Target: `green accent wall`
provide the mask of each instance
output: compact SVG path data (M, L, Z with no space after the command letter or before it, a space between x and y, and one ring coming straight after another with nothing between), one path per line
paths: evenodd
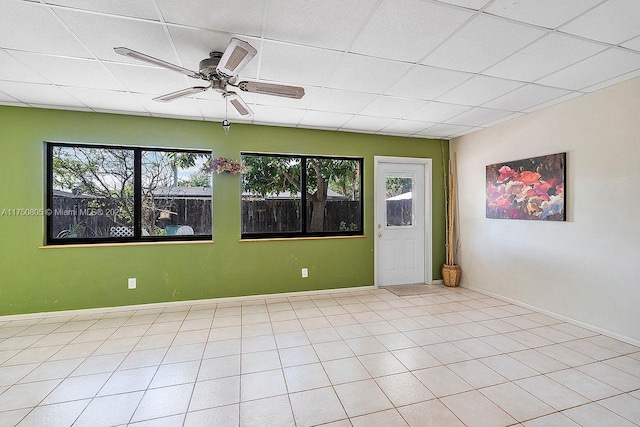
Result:
M445 258L443 172L441 140L432 140L328 131L234 124L229 135L225 135L219 123L95 113L0 106L0 209L43 209L45 205L45 162L44 141L53 141L205 149L213 149L214 156L238 159L241 151L354 156L364 157L364 225L366 238L280 241L240 242L240 176L214 174L214 243L163 244L138 246L63 248L42 249L45 233L45 222L43 216L0 216L0 315L201 299L374 285L374 226L373 221L374 155L433 158L433 279L441 279L440 268ZM137 290L127 290L128 277L137 277ZM309 268L309 277L302 280L300 272L303 267ZM448 141L444 153L448 158Z

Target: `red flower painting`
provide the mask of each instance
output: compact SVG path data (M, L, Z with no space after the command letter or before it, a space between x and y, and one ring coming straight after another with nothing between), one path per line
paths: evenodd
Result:
M486 199L486 214L487 218L565 221L565 215L564 203L565 197L564 189L566 153L559 153L551 155L490 165L486 167L487 194Z

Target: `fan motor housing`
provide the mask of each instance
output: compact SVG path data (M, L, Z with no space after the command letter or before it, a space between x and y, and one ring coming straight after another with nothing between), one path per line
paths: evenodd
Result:
M217 67L223 54L221 52L215 51L210 53L210 57L200 61L199 66L199 72L204 76L209 79L213 78L217 79L219 78L217 70Z

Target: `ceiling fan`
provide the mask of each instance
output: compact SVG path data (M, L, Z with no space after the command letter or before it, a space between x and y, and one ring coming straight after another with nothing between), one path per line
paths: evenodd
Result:
M203 59L199 65L199 71L193 71L179 66L124 47L117 47L113 50L119 54L156 65L186 75L191 78L203 80L209 84L205 86L195 86L154 98L154 101L167 102L211 89L220 93L225 101L231 104L241 117L251 117L253 113L249 107L235 91L229 89L229 87L236 88L242 91L247 92L298 99L304 96L304 88L301 87L259 82L243 81L238 82L238 74L249 62L257 54L257 50L245 41L233 37L224 52L214 51L209 54L209 58Z

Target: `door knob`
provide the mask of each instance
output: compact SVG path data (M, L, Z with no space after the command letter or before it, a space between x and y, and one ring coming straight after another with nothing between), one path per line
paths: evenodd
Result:
M379 233L377 234L379 238L382 237L382 233Z

